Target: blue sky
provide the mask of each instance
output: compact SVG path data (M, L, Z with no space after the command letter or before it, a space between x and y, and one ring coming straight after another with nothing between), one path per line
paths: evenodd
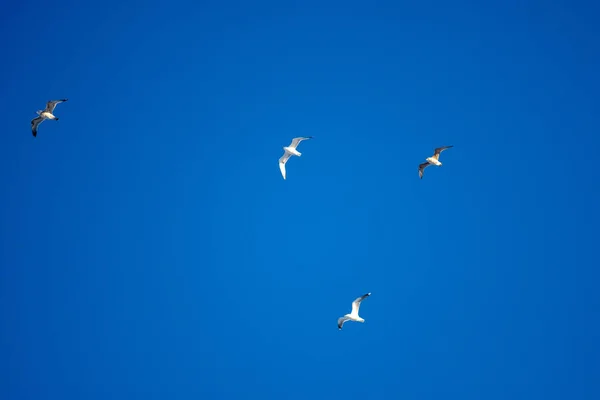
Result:
M599 139L599 6L591 2L442 2L154 2L108 2L11 2L0 15L0 36L4 37L0 105L3 117L0 151L0 392L3 399L453 399L599 399L600 338L597 247L599 178L595 157ZM69 98L54 111L61 120L44 122L33 139L29 122L49 99ZM288 162L288 180L282 180L276 161L295 136L314 136L299 147L303 155ZM350 310L350 301L365 292L373 292L360 308L365 324L349 323L339 332L335 320ZM420 181L416 167L440 145L455 145L441 155L442 168L429 167Z

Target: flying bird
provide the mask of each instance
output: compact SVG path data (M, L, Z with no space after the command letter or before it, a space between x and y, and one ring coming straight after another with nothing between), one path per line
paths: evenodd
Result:
M343 325L346 321L352 321L364 323L365 320L358 315L359 311L360 305L363 300L371 295L371 293L368 293L356 299L352 303L352 309L351 313L343 316L338 319L338 329L341 330Z
M424 172L425 168L431 165L441 166L442 164L439 160L440 153L445 150L453 147L453 145L449 145L451 146L445 146L437 148L434 151L434 155L430 157L426 158L426 162L419 165L419 177L422 179Z
M69 99L62 99L60 100L54 100L48 101L44 110L40 110L36 111L39 117L34 118L31 122L31 127L33 136L36 137L37 135L37 131L38 127L44 120L49 119L58 121L60 119L52 114L57 104L67 101Z
M310 139L313 137L311 136L307 137L298 137L294 138L289 146L283 147L284 151L284 155L279 159L279 165L281 173L285 181L286 178L286 170L285 165L290 157L293 155L296 156L301 156L301 153L298 151L296 149L300 142L304 140Z

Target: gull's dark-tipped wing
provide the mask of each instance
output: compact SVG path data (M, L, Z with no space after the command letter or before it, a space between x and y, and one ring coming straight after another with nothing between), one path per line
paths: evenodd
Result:
M68 99L62 99L58 100L51 100L47 102L46 109L45 111L51 112L52 114L57 104L68 101Z
M453 147L453 145L449 145L451 146L444 146L434 149L434 155L436 158L439 157L440 153L445 150Z
M430 163L428 162L426 162L419 165L419 177L422 179L424 173L424 169L430 165Z
M31 127L33 136L36 137L37 135L37 130L40 123L44 121L44 118L42 117L36 117L38 118L34 118L31 122Z

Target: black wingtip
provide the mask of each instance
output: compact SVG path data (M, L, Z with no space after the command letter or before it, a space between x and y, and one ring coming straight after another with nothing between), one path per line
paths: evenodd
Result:
M36 137L37 136L37 132L32 132L33 137Z

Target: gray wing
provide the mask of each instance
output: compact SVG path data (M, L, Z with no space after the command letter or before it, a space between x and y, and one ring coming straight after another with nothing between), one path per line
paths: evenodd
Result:
M69 99L61 99L59 100L52 100L47 102L46 109L45 111L51 112L52 114L57 104L64 102L65 102Z
M42 117L35 117L31 122L31 127L33 136L36 137L37 135L37 129L40 123L41 123L46 119Z
M453 147L453 145L449 145L451 146L444 146L434 149L434 155L436 158L439 157L440 153L445 150Z
M338 318L337 326L338 324L338 329L341 330L344 323L350 319L346 317L340 317L341 318Z
M304 140L307 140L312 138L312 136L308 137L301 137L293 138L293 139L289 147L296 149L300 142Z
M279 159L279 165L281 173L284 179L286 179L286 172L285 165L288 160L291 156L291 154L287 152L285 152L283 156Z
M356 299L352 302L352 314L358 314L360 304L363 300L371 295L371 293L368 293Z
M422 179L424 173L424 169L430 165L430 163L428 162L426 162L419 165L419 177Z

